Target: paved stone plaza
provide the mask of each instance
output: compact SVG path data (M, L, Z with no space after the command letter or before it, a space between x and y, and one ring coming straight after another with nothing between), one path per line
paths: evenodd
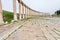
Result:
M19 29L6 39L7 40L60 40L60 18L45 18L37 17L39 18L34 18L30 20L29 21L29 22L24 25L23 26L23 27Z

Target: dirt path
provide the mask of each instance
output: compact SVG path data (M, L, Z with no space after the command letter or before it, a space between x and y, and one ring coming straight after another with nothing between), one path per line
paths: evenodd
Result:
M41 18L35 18L29 21L29 22L24 25L23 26L23 27L19 29L15 32L9 37L5 40L60 40L60 19L58 18L43 18L45 19Z

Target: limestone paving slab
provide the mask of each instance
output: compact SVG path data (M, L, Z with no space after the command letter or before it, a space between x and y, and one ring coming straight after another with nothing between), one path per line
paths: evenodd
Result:
M45 18L43 19L41 18L41 19L39 18L36 19L35 18L30 20L28 23L25 24L25 25L23 25L23 27L17 30L16 32L13 33L11 36L9 36L6 40L60 40L60 36L55 33L54 31L51 31L54 30L54 28L56 28L59 29L60 27L59 27L60 25L59 24L60 24L60 21L59 21L60 20L59 18ZM56 23L56 26L55 26ZM47 19L49 19L47 20ZM42 19L42 20L41 20ZM59 22L58 21L59 21Z
M17 29L19 25L20 25L25 21L18 21L20 22L10 24L6 26L3 26L8 29L4 30L4 32L1 32L0 35L0 40L7 39L5 38L9 36L8 35L16 29ZM2 27L2 29L3 29L3 28Z

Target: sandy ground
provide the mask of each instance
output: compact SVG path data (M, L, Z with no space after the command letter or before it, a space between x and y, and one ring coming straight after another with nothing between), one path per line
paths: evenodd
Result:
M9 37L5 40L60 40L60 18L42 18L38 17L40 18L34 18L30 20L29 21L29 22L24 25L23 26L23 27L19 29L15 32Z

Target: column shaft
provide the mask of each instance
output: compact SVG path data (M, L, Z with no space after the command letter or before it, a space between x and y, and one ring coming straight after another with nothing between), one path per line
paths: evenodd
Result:
M24 18L24 5L22 5L22 10L23 8L22 13L23 11L22 15L23 13L23 20Z
M22 17L22 0L18 0L19 6L19 18L21 21Z
M22 7L22 3L19 3L19 19L22 19L22 15L23 11Z
M0 25L4 23L3 21L2 10L2 5L1 0L0 1Z
M26 9L26 19L28 16L28 8L26 7L25 11Z
M23 18L25 18L26 14L26 10L25 6L23 6L24 8Z
M13 0L13 8L14 16L14 20L17 20L17 16L16 9L16 0Z

